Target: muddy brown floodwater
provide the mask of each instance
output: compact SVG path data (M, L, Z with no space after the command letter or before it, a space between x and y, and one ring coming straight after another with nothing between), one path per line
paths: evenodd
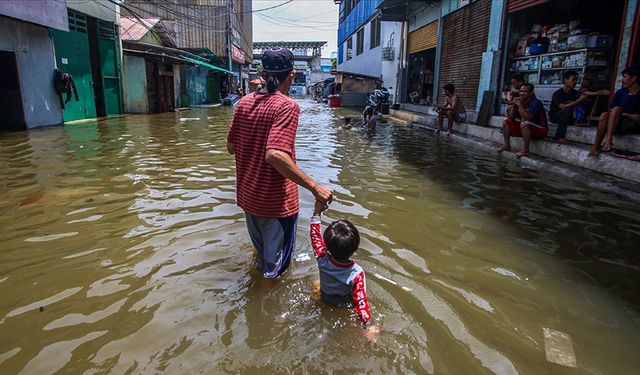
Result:
M323 219L323 226L340 217L353 221L361 232L361 247L355 257L367 272L367 288L378 335L368 339L351 311L331 308L313 300L313 284L318 276L314 260L294 261L289 271L275 283L267 283L253 269L255 258L241 211L235 204L234 161L225 151L225 138L232 111L226 108L196 109L178 114L142 115L0 135L0 373L154 374L159 373L335 373L534 374L633 374L640 368L640 206L544 172L526 169L513 161L414 129L383 122L373 134L341 127L343 115L359 116L354 110L334 109L303 99L297 145L299 165L318 181L334 188L336 199ZM303 190L295 254L311 254L308 225L314 199Z

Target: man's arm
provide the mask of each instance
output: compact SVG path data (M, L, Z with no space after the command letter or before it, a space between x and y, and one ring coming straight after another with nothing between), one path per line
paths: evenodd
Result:
M593 94L584 92L579 98L574 101L564 104L566 103L561 103L558 105L560 109L564 110L565 109L574 107L582 103L587 100Z
M636 122L640 121L640 114L624 113L622 113L621 116L629 119L635 122Z
M229 142L227 142L226 146L229 154L234 155L235 153L235 147L233 143Z
M521 100L517 100L515 105L517 106L518 112L523 120L527 121L532 120L535 116L527 111L524 106L523 102ZM530 103L531 106L534 103Z
M284 177L292 181L310 191L316 199L324 203L332 200L332 190L319 184L300 169L293 161L290 155L286 152L275 149L268 149L266 152L265 161L280 173Z

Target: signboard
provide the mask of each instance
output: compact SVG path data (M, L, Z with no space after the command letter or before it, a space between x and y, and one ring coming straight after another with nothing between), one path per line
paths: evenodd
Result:
M234 44L231 45L232 59L240 64L244 64L245 60L244 52L237 46Z

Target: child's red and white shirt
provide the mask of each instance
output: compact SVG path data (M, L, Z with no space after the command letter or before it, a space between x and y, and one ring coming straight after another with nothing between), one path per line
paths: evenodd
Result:
M332 303L338 303L350 299L358 315L363 323L368 325L371 319L369 306L366 294L366 283L364 269L351 260L347 263L337 262L327 250L321 232L321 221L319 216L315 216L311 218L310 231L312 246L318 263L320 278L320 284L323 300Z

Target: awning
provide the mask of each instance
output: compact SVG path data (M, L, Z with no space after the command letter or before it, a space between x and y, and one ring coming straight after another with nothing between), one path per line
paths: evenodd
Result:
M216 66L209 63L205 62L195 59L189 57L181 54L180 57L190 62L206 67L211 69L220 71L231 74L236 74L235 72L219 67Z
M377 8L381 10L380 15L381 21L386 21L401 22L406 19L406 15L407 5L408 1L404 0L383 0L378 4Z

